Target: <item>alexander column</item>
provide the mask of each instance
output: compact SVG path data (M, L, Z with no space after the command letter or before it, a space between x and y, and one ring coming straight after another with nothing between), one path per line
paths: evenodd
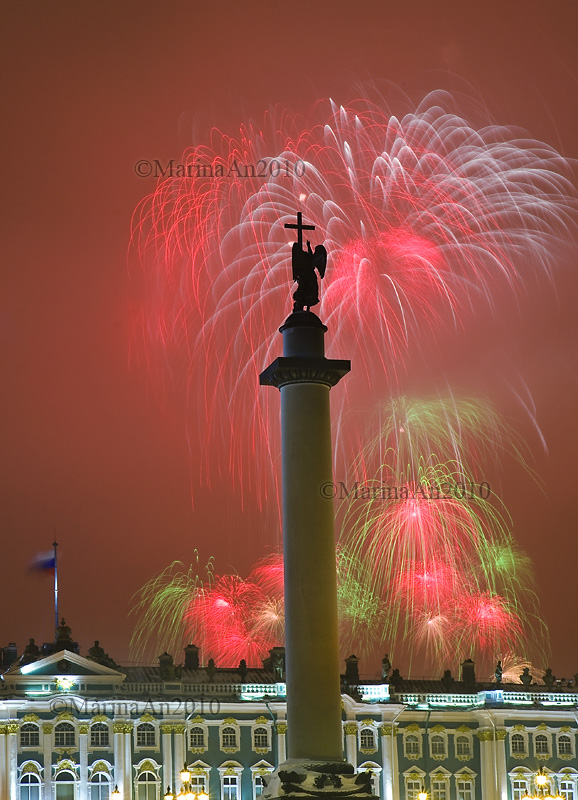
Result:
M327 259L326 249L320 244L312 251L308 241L306 252L302 244L302 230L314 230L314 226L304 225L299 211L296 225L284 225L297 230L297 240L292 249L293 280L298 282L293 311L280 329L283 337L283 356L276 359L260 376L261 385L278 387L281 395L283 528L287 713L287 761L275 771L264 793L266 798L328 796L360 794L366 797L371 794L368 775L354 775L354 769L343 760L337 606L336 561L333 502L322 495L322 486L332 480L332 458L329 392L350 369L350 361L325 359L324 338L327 328L310 309L319 302L317 274L324 277Z

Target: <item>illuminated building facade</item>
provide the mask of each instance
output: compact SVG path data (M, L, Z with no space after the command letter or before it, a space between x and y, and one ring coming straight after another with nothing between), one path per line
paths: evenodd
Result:
M258 800L265 777L286 759L286 711L282 648L275 648L261 668L224 669L200 665L198 648L186 647L183 667L175 666L171 655L163 654L155 667L117 667L96 644L87 658L78 654L73 648L17 659L3 669L0 685L0 800L111 800L116 786L121 800L162 800L169 790L175 796L207 794L211 800ZM521 800L526 797L557 797L578 800L578 762L576 754L578 692L568 685L477 683L471 662L464 662L460 681L447 674L440 680L403 680L395 671L380 681L359 681L356 658L351 657L343 681L342 718L344 758L359 772L370 771L374 793L384 800L416 800L424 792L429 800ZM186 764L189 773L185 787L180 773Z

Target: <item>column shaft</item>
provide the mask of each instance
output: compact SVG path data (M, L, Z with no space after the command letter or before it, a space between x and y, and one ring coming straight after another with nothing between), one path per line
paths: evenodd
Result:
M293 383L281 387L283 490L283 533L284 537L286 658L288 721L287 745L289 759L342 761L340 673L339 668L336 569L333 502L321 496L321 485L332 480L329 386L317 383Z

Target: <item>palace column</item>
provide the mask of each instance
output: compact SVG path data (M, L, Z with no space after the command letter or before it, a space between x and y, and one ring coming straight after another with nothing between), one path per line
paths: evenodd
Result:
M508 800L508 792L507 788L508 784L506 759L505 740L508 732L504 729L496 729L495 734L495 740L494 745L496 749L497 780L498 784L498 796L497 800Z
M7 735L6 725L0 725L0 797L8 796L8 772L7 749Z
M493 753L494 741L494 731L490 729L482 729L475 732L480 741L481 792L483 800L499 800L496 796L496 785L497 777L495 773L494 752Z
M172 737L173 725L169 723L161 723L160 728L162 739L162 761L163 765L162 774L163 786L161 786L161 797L169 786L176 792L172 777L173 773L172 744Z
M283 357L277 359L260 375L260 384L279 387L281 395L283 525L287 709L287 761L343 762L337 608L336 561L334 534L334 511L332 499L332 460L329 391L350 369L350 362L325 359L324 336L327 329L316 315L309 311L293 312L280 329L283 335Z
M44 800L50 800L52 797L52 746L53 724L49 723L43 723L42 727L44 774L44 790L42 796Z
M357 766L357 742L358 726L356 722L346 721L343 727L345 738L345 755L348 762L356 768Z
M275 725L277 736L277 757L279 765L287 759L286 748L286 739L287 725L285 721L280 721Z
M79 776L80 780L79 791L79 800L88 800L88 738L90 727L88 724L81 724L79 727Z
M392 724L383 724L380 729L381 736L382 760L382 786L383 800L399 800L399 781L394 785L394 776L399 775L396 743L397 727Z
M133 796L133 780L132 755L132 741L134 728L133 723L125 723L123 735L124 754L123 763L124 774L123 779L122 800L130 800Z
M177 794L181 785L180 780L180 773L186 761L186 745L185 734L186 728L185 724L176 724L172 727L175 733L174 744L174 757L173 762L172 785L173 792ZM209 787L206 788L208 792Z
M19 723L16 721L8 721L6 728L7 750L7 770L8 776L9 798L18 797L18 743Z

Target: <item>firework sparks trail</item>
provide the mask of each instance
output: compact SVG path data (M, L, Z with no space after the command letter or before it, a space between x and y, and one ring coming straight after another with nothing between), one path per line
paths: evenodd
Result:
M403 371L409 348L425 353L443 330L463 328L475 307L494 308L497 295L520 292L551 274L557 253L574 223L575 197L565 160L543 143L521 138L515 131L489 123L477 129L456 113L451 95L435 91L410 112L395 117L385 105L360 100L346 107L323 102L314 111L315 122L301 122L287 113L267 116L264 126L243 125L236 139L214 130L210 145L191 148L183 157L193 177L164 178L136 212L133 238L144 267L144 297L138 325L151 345L145 355L152 361L157 345L174 381L183 383L190 416L198 418L198 429L190 432L204 451L199 473L207 483L218 469L250 488L258 488L262 502L279 444L276 404L268 393L258 392L256 376L278 352L274 327L290 312L290 246L284 224L293 221L298 208L315 228L315 242L323 242L332 258L318 312L331 331L330 357L353 357L357 379L336 392L334 416L339 433L336 463L345 463L362 441L361 414L345 416L354 408L365 408L391 394Z

